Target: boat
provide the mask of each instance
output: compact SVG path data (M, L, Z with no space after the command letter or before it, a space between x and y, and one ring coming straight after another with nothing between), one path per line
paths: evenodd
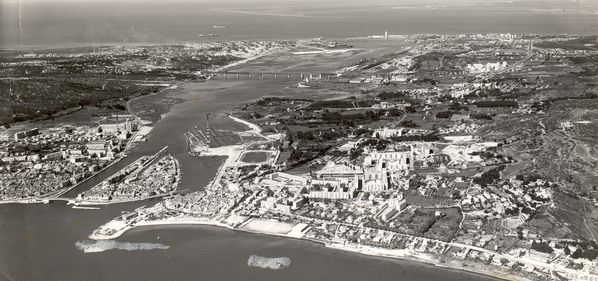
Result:
M85 206L73 205L72 208L75 209L93 210L98 210L101 208L97 207Z
M213 25L212 28L221 29L227 28L227 26L223 25Z
M217 34L211 33L209 34L199 34L196 36L201 37L218 37L221 35Z

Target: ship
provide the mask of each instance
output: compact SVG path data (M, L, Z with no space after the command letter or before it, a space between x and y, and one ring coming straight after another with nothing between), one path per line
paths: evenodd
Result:
M212 28L221 29L227 28L227 26L223 25L213 25Z
M209 33L211 34L198 34L197 37L218 37L221 35L219 34Z

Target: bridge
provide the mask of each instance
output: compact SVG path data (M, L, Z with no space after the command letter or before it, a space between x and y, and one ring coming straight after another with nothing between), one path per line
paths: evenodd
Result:
M213 72L206 75L213 78L212 79L218 78L221 79L286 79L303 80L307 78L311 79L315 78L324 79L330 79L338 76L334 73L326 73L304 72L246 72L226 71L221 72Z

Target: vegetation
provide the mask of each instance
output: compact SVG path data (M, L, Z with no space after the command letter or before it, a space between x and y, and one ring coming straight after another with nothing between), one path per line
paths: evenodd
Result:
M507 167L503 165L500 166L496 167L486 171L479 177L474 178L473 181L474 184L478 184L483 187L487 187L488 185L493 183L497 180L500 179L500 172Z
M534 250L545 253L549 253L549 254L554 252L554 250L547 242L543 241L538 242L534 241L533 240L531 248Z

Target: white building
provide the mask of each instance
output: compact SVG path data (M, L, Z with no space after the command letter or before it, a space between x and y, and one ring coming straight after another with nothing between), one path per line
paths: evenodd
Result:
M382 129L378 129L373 133L372 137L376 138L380 138L385 139L397 136L402 136L403 132L403 129L401 128L396 129L384 128L380 128Z

